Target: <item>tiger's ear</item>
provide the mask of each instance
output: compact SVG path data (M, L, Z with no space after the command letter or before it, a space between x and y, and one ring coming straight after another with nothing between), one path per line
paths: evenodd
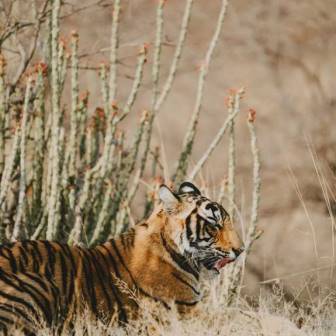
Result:
M201 193L199 189L193 184L190 182L183 182L180 186L179 190L179 194L186 193L192 193L197 195L201 195Z
M169 213L174 212L178 207L179 202L180 204L180 200L177 195L174 194L167 186L163 184L163 185L160 186L159 191L159 197L161 201L163 204L164 209Z

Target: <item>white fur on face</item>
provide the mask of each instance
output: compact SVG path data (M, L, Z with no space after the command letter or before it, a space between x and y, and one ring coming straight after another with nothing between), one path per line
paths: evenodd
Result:
M206 209L206 206L210 203L205 203L199 208L198 212L200 216L204 218L209 222L213 224L218 224L222 222L223 220L220 209L217 207L213 206L210 208Z
M178 247L181 254L183 254L186 252L190 253L194 253L198 251L197 250L195 247L190 246L190 243L187 237L186 230L181 231L183 232L179 232L173 237L172 237L174 242Z

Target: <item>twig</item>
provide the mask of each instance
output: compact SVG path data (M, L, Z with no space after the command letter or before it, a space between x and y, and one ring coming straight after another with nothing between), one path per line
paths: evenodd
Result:
M235 181L236 159L235 134L234 131L234 119L232 119L230 123L229 130L229 137L228 160L228 196L230 201L229 203L228 212L230 216L232 221L234 221L234 217L235 213L234 211L235 197ZM240 106L240 101L243 96L244 92L244 88L237 91L233 91L233 94L229 96L228 106L229 108L229 115L234 113L239 110Z
M228 127L230 127L231 123L237 115L239 112L239 104L238 107L233 110L228 116L224 123L214 138L212 142L202 157L195 166L188 178L189 180L193 180L206 162L216 147L217 147L225 133ZM242 90L236 95L241 95L243 91Z
M25 236L23 228L24 213L26 204L26 156L26 141L28 133L28 129L29 115L28 111L32 88L32 77L29 77L27 83L23 111L21 127L20 155L20 176L19 197L18 202L17 213L12 236L12 240L16 240Z
M15 130L15 133L11 145L12 149L8 159L6 161L5 168L2 177L1 181L0 196L0 208L2 207L7 195L8 189L10 182L11 177L15 167L15 162L17 155L19 147L21 136L21 127L17 126Z
M162 91L155 104L154 109L156 111L158 111L168 95L171 89L182 53L185 42L186 37L191 14L192 5L194 0L186 0L186 3L181 25L180 32L172 62L170 67L168 76L163 87Z
M20 43L18 43L19 48L21 56L21 62L16 73L13 78L11 85L13 89L15 87L30 63L35 53L37 45L38 38L40 33L41 25L44 20L47 13L48 3L49 5L49 0L45 0L44 4L42 6L41 14L39 15L35 5L32 6L35 16L34 22L35 28L35 32L32 39L30 44L28 54Z
M146 165L149 151L150 149L151 138L154 120L156 111L155 110L155 106L158 98L159 90L158 84L159 84L160 63L161 49L162 45L163 25L163 13L164 7L166 0L159 0L157 8L156 17L156 32L154 54L153 58L152 75L152 82L153 86L151 110L149 114L149 119L145 133L145 141L143 157L141 161L140 175L142 176L145 170Z
M136 99L137 94L138 94L143 75L144 64L146 63L147 59L147 48L145 44L140 50L139 53L137 65L136 69L132 88L123 110L123 115L119 117L120 120L124 119L130 111Z
M78 71L78 34L73 31L71 41L71 103L70 124L70 128L69 143L66 149L66 154L65 161L63 178L64 182L64 187L67 188L69 178L74 179L76 174L76 161L78 150L78 138L80 141L80 137L78 137L79 125L78 107L79 103L79 94ZM70 193L74 193L74 188L71 188ZM74 201L74 195L69 199ZM74 206L73 202L69 205L73 208Z
M254 241L258 239L263 233L261 230L257 231L257 224L260 195L260 187L261 183L260 172L260 164L259 151L257 145L257 140L254 123L256 114L254 110L250 108L248 120L248 126L251 138L251 151L253 158L253 178L252 180L253 184L252 199L251 218L244 244L245 244L245 253L241 256L239 261L232 266L231 271L227 275L228 279L227 290L227 304L229 305L233 302L234 298L238 296L241 286L243 269L244 269L247 256Z
M188 159L191 153L196 132L197 125L199 117L203 95L205 81L208 71L213 53L218 42L221 29L224 21L228 0L222 0L221 8L219 13L217 22L214 34L211 40L203 63L201 66L197 89L196 99L193 112L183 144L182 150L179 158L177 168L173 180L178 184L183 180L187 170L188 163Z
M257 139L254 122L255 122L255 116L256 114L254 110L250 109L248 121L248 127L250 132L251 140L251 151L253 158L253 184L252 203L250 224L248 230L247 234L246 249L249 249L252 243L255 238L257 228L258 212L260 200L261 179L260 174L260 163L259 150L257 144Z
M112 19L111 42L110 65L110 75L109 92L109 96L111 103L116 99L117 87L117 55L119 43L119 25L120 5L120 0L114 0L114 3Z
M44 158L45 156L45 140L44 136L45 122L45 100L44 71L46 69L44 64L39 64L38 69L36 90L35 111L36 111L35 120L33 131L34 131L33 168L32 166L33 174L33 179L32 183L33 191L33 197L31 209L31 219L35 227L38 223L41 215L44 211L44 209L47 205L46 200L42 198L43 186Z
M0 54L0 179L1 177L3 172L5 161L5 123L6 103L6 96L5 75L5 61L4 57Z
M52 39L51 43L52 47L52 74L51 78L52 82L52 137L51 141L52 165L52 171L51 188L48 205L48 215L47 238L51 240L57 237L57 226L59 203L59 180L60 158L59 145L60 115L61 117L60 108L60 73L58 57L58 47L59 25L60 0L54 0L52 11Z

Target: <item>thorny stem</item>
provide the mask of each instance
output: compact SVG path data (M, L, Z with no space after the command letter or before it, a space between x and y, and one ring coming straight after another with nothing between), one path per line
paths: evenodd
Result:
M19 195L17 213L12 236L12 240L16 240L20 238L24 238L25 234L23 225L25 220L24 216L26 199L26 185L27 181L26 176L26 148L27 134L29 118L29 114L28 110L32 87L32 79L33 78L29 77L27 82L25 98L24 102L21 129L20 154L20 174Z
M187 170L188 164L188 159L191 153L193 145L200 113L204 89L205 80L208 73L208 71L212 57L214 51L219 39L219 37L224 20L228 1L226 0L222 0L222 3L214 33L211 40L207 51L205 57L203 64L201 65L200 72L197 89L196 99L192 116L189 125L188 130L184 139L182 150L179 158L177 168L173 178L173 179L177 185L183 180Z
M208 148L204 154L195 166L188 178L188 180L193 180L204 165L212 153L218 145L222 139L228 127L230 127L231 123L235 118L239 112L239 106L231 112L228 116L224 123L216 135Z
M109 96L111 103L116 99L117 87L117 54L119 42L119 20L121 5L120 7L121 0L114 0L114 3L112 19L111 42L110 66L110 73Z
M5 77L5 61L2 55L0 53L0 179L1 177L3 172L5 161L5 123L6 103L6 98Z
M234 221L234 212L236 185L235 181L236 169L236 151L235 140L234 123L234 119L232 119L229 126L229 138L228 161L228 193L229 201L228 212L230 216L232 221ZM240 101L243 96L244 92L244 88L239 89L241 90L236 91L231 95L229 97L229 102L228 100L229 108L229 115L232 115L239 111L240 107Z
M60 148L59 150L60 122L61 115L60 108L60 74L58 54L59 19L60 7L60 0L54 0L52 10L52 39L51 43L52 47L52 57L51 64L52 72L51 76L52 86L52 127L51 156L52 164L51 183L51 187L48 208L48 216L47 239L55 239L57 235L57 227L59 204L59 189L60 183L59 179L60 171Z
M190 22L191 11L194 0L186 0L186 3L179 36L172 62L170 67L168 76L166 80L161 93L158 98L154 107L154 111L158 111L168 95L172 87L173 83L176 73L179 62L180 61L184 45L185 45L185 41L188 30L189 20Z

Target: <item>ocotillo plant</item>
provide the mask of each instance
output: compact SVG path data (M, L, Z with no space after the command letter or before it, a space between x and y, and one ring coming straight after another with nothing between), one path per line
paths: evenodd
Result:
M140 46L132 84L126 101L117 101L118 85L118 59L121 0L114 0L112 21L109 64L101 64L99 73L102 98L101 106L92 111L88 109L89 92L79 93L79 64L78 47L80 40L76 32L71 33L69 54L64 42L60 38L60 13L62 5L60 0L53 0L44 10L45 15L49 15L46 26L49 31L45 42L47 54L45 61L34 66L27 66L26 77L14 85L7 82L5 58L0 56L0 238L1 242L26 238L60 240L75 244L94 245L126 229L130 224L130 208L146 171L152 172L151 181L155 181L147 197L144 213L148 214L155 201L153 192L161 180L161 160L158 148L152 149L152 136L154 121L163 103L174 88L174 81L187 36L193 0L186 0L175 51L167 77L163 79L160 71L162 39L164 32L164 20L165 0L158 0L156 15L156 32L153 50L149 50L147 45ZM222 28L228 3L222 0L216 24L200 70L192 116L172 180L177 184L186 179L193 180L221 141L226 130L229 131L228 189L229 211L232 218L236 218L235 213L235 126L234 121L240 111L239 105L244 93L242 89L231 92L228 101L228 116L204 154L188 175L189 162L197 132L207 74ZM153 53L151 69L152 87L152 98L142 115L133 139L125 139L122 122L132 112L142 84L144 71L148 71L146 62L149 51ZM251 136L251 146L253 157L253 193L251 222L245 234L245 241L248 249L256 237L256 227L260 188L260 168L254 123L255 115L251 113L248 124ZM240 280L242 264L238 264L228 275L230 285L228 291L235 287ZM71 105L65 108L63 89L69 77L71 88ZM20 90L25 92L21 100L13 98L20 94ZM224 191L223 187L218 199L223 200ZM149 163L152 159L151 169Z

